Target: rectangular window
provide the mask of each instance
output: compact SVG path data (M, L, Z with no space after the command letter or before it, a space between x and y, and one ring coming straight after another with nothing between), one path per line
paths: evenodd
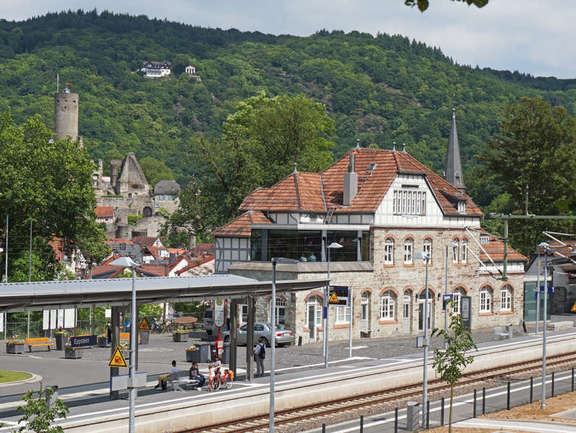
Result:
M426 191L416 191L412 189L401 189L399 190L394 190L393 197L393 213L396 215L425 215L426 211Z
M453 258L453 262L454 264L458 263L458 256L459 244L457 240L454 241L455 246L452 247L452 249L453 255L452 253Z
M407 264L411 264L413 263L413 259L412 255L413 251L413 241L411 240L407 240L404 245L404 263Z
M342 323L349 323L350 321L351 310L349 306L340 305L335 308L336 312L335 317L335 321L337 324Z
M463 240L461 244L461 262L463 263L467 263L467 243L469 243L465 240Z
M385 320L395 320L394 311L394 300L390 295L385 295L381 297L380 312L380 319Z

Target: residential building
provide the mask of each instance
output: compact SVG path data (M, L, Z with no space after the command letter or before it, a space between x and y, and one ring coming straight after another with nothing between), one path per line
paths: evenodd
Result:
M144 73L144 77L149 78L160 78L165 77L171 74L171 62L144 61L143 63L143 67L139 70Z

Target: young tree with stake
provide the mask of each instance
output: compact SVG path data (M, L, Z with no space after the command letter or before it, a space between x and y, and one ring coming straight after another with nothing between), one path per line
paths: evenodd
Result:
M448 329L443 329L435 328L432 333L432 336L442 336L446 343L445 345L446 349L434 349L434 356L433 367L443 380L450 385L450 400L448 426L451 433L454 390L455 385L462 376L465 368L474 361L474 357L466 353L477 348L469 331L464 325L461 315L452 313L450 317L450 321ZM453 301L449 300L446 306L446 314L453 310Z

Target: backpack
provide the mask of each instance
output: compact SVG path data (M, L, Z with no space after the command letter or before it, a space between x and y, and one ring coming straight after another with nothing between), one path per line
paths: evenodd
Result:
M265 344L264 343L260 343L260 350L258 354L261 359L265 359L266 352L265 348Z

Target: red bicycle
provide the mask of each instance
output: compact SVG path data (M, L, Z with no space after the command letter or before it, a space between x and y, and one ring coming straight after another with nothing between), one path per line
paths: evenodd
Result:
M219 366L214 372L215 373L209 375L208 383L207 387L210 392L219 390L221 388L230 389L232 388L232 384L234 377L234 372L226 368L222 374Z

